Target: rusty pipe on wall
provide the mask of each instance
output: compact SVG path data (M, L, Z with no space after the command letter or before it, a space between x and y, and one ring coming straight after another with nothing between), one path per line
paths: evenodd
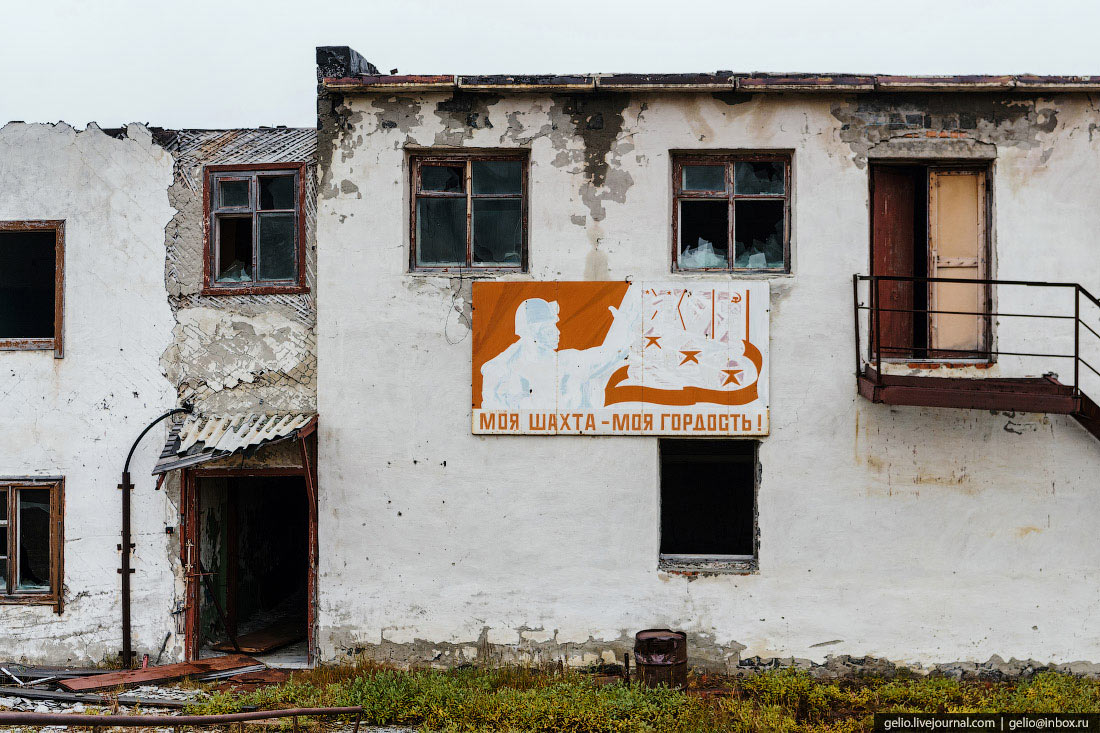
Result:
M167 411L146 426L134 442L127 456L122 474L122 480L118 487L122 492L121 542L118 546L121 556L121 567L118 571L121 575L122 664L129 669L133 664L131 617L131 590L130 575L134 572L131 566L131 554L134 548L131 536L131 493L133 489L129 469L131 460L138 445L142 439L151 429L162 421L176 414L193 412L193 405L185 402L184 406Z

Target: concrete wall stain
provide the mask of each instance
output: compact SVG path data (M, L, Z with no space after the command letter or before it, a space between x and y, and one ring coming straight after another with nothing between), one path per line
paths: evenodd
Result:
M1057 101L1026 95L1003 95L956 93L909 93L905 94L870 94L847 98L833 105L832 113L841 123L840 138L849 145L859 166L865 165L869 149L886 140L914 137L942 136L1031 149L1042 144L1041 135L1050 135L1058 126Z

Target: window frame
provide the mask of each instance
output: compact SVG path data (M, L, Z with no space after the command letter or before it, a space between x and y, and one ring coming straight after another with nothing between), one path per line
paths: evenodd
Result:
M710 152L695 152L672 153L672 272L677 273L739 273L773 275L791 274L791 263L792 153L782 151ZM704 200L719 201L725 199L728 203L728 266L723 268L716 267L700 268L681 268L679 264L680 244L680 204L682 200ZM784 265L780 268L751 268L734 266L736 220L735 203L740 200L784 201L783 226L783 237ZM733 171L736 162L763 162L782 163L784 167L784 194L736 194L734 190ZM726 192L704 191L684 191L682 173L684 165L725 165Z
M761 478L760 450L762 441L758 439L732 438L671 438L659 438L657 445L658 481L657 485L658 499L657 526L658 570L671 573L693 575L701 573L714 574L756 574L759 570L760 542L759 513L759 491ZM661 552L664 515L663 502L665 460L662 454L662 440L693 440L701 443L731 440L744 441L753 444L750 464L752 468L752 540L753 550L751 555L708 553L704 554L670 553Z
M414 153L409 156L409 271L442 273L453 272L517 272L526 273L528 269L529 235L528 203L529 155L527 150L503 150L499 151L459 151ZM462 265L422 265L417 262L417 206L419 198L461 198L466 200L466 263ZM473 263L473 203L475 199L520 199L521 224L520 263L516 265L506 265L498 263L480 265ZM475 161L493 161L511 160L519 162L521 167L521 185L519 194L474 194L472 183L472 166ZM464 166L464 191L460 194L441 192L422 193L420 189L421 169L425 164L434 165L447 164Z
M64 357L63 339L64 319L64 248L65 220L14 220L0 222L0 232L20 232L53 231L55 236L55 256L54 333L52 338L0 338L0 351L11 350L53 350L55 358L59 359Z
M203 206L205 211L203 234L203 295L295 294L310 292L306 282L306 226L305 205L306 177L308 165L305 161L290 162L220 165L208 165L204 167ZM257 262L260 231L258 223L261 213L288 213L287 209L261 210L258 204L259 178L280 175L294 175L296 189L295 222L293 229L295 236L296 276L291 280L259 280ZM252 223L253 281L249 283L218 284L216 280L218 249L218 218L244 218L251 215ZM216 184L221 180L250 180L250 201L247 207L221 207Z
M7 557L6 584L0 587L0 605L52 605L57 615L63 612L64 550L64 476L37 477L0 477L0 487L5 493L3 500L7 502L7 546L2 549ZM12 557L18 531L18 518L15 512L17 492L22 489L48 489L50 493L50 590L46 592L19 592L13 589Z

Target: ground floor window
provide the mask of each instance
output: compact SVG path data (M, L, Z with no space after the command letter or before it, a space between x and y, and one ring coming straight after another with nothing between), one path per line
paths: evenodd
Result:
M661 439L659 443L661 500L660 557L662 566L692 568L699 566L745 571L755 570L757 551L756 510L757 466L757 441L730 439Z
M62 479L41 480L37 479L0 480L0 603L55 604L60 612L62 548Z

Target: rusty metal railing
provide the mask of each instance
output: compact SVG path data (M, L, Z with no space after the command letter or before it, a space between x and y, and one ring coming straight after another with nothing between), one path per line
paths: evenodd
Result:
M1100 369L1082 356L1082 335L1091 335L1100 347L1100 300L1078 283L1017 280L983 279L854 274L853 279L853 310L855 337L856 376L865 376L865 367L873 366L876 380L881 384L883 358L916 361L941 361L949 359L989 359L1000 356L1066 361L1071 359L1073 366L1072 390L1075 396L1081 396L1081 365L1100 378ZM1008 287L1041 288L1070 292L1073 299L1072 312L1043 313L988 310L967 311L927 308L882 307L882 283L911 283L915 291L917 284L947 283L980 286L990 289ZM985 319L988 342L985 348L965 349L942 348L931 344L882 344L882 322L884 313L906 313L926 318L934 314L972 316ZM1073 352L1008 350L993 347L992 323L995 318L1015 318L1073 322ZM1082 316L1082 305L1094 308L1092 315L1098 317L1095 329ZM863 350L863 328L861 312L869 313L866 356ZM861 302L860 283L868 284L867 302Z
M139 727L169 727L226 725L250 721L283 718L292 718L293 730L298 731L298 717L311 717L355 716L353 731L358 732L364 708L356 707L301 708L278 710L255 711L226 714L204 715L95 715L62 713L0 712L0 729L12 725L100 727L132 726Z

